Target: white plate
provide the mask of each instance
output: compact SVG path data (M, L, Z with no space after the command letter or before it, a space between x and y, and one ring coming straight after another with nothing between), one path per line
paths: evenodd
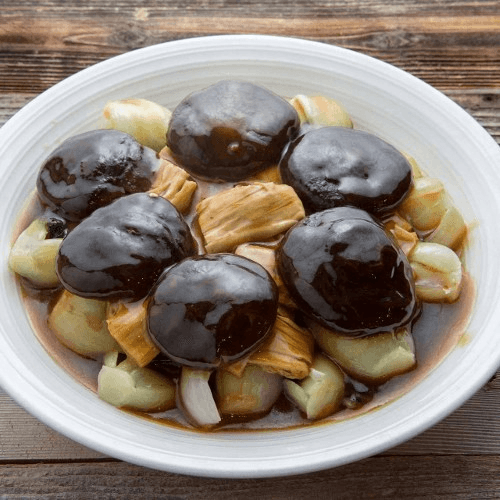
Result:
M500 364L500 290L498 285L500 236L497 226L500 219L500 150L494 141L466 112L435 89L406 73L378 60L338 47L296 39L245 35L208 37L171 42L134 51L97 64L57 84L24 107L0 131L0 211L4 218L1 228L0 339L0 384L15 400L43 422L73 439L100 452L140 465L179 473L218 477L260 477L301 473L340 465L378 453L418 434L455 410L488 380ZM297 93L332 95L343 103L359 128L368 129L416 157L422 166L444 182L468 222L475 225L465 259L477 286L476 303L468 330L469 342L454 349L439 366L407 394L376 411L340 423L276 432L202 434L158 425L124 413L100 401L93 392L80 385L51 358L35 338L7 262L15 221L29 191L33 188L39 166L48 153L64 139L79 132L93 128L106 100L141 96L172 107L188 93L225 78L239 78L259 83L282 95L291 96Z

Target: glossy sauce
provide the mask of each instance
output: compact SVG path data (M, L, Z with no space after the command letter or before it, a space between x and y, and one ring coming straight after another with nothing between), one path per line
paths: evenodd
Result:
M365 211L350 207L338 207L313 214L296 224L284 237L277 252L277 259L279 272L292 297L302 311L324 326L344 334L355 337L394 330L411 322L417 315L419 311L413 279L413 271L404 253L386 233L382 226Z
M107 205L117 198L134 193L146 191L150 188L158 162L156 152L141 145L127 134L114 130L94 130L69 138L51 153L41 168L37 182L37 188L44 203L55 212L69 221L78 222L92 213L95 209Z
M299 128L299 119L296 111L287 101L266 89L248 82L222 81L186 97L174 110L167 135L167 141L175 161L193 175L213 181L235 181L242 180L271 165L278 163L284 147Z
M63 241L57 261L57 273L64 286L71 292L84 297L107 299L111 300L122 299L138 300L144 298L164 269L186 257L198 253L188 225L173 205L161 197L144 193L136 193L116 200L112 203L95 211L72 230Z
M275 282L263 267L248 259L232 254L213 254L186 259L166 270L156 283L150 295L148 310L148 326L150 334L160 350L179 363L199 368L214 368L223 362L231 362L241 358L259 346L270 332L276 318L278 302L278 291Z
M322 127L307 132L291 143L280 163L280 171L283 181L293 187L309 213L340 206L354 206L375 214L386 213L398 205L404 198L412 186L412 173L410 164L402 154L392 146L374 135L360 130L338 127Z

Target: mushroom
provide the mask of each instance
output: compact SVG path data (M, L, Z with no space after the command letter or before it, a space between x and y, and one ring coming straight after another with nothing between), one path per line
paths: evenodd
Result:
M152 339L163 353L180 364L203 369L216 368L222 361L231 362L248 354L260 345L271 331L276 318L278 293L276 285L266 270L258 264L246 258L230 254L214 254L187 258L167 269L158 280L151 292L148 304L148 328Z
M391 145L374 135L363 131L340 127L323 127L311 130L300 136L291 143L279 164L280 172L283 182L293 187L309 213L346 205L357 207L374 214L387 213L399 205L407 195L412 185L412 168L404 155Z
M83 297L114 300L120 298L138 300L146 296L153 284L164 269L188 256L196 253L196 247L189 227L175 207L168 201L156 195L143 193L136 193L116 200L109 205L96 210L69 233L62 243L57 261L57 273L65 288Z
M205 89L191 94L181 101L173 112L168 131L167 142L174 161L194 175L213 180L228 180L233 181L245 179L269 166L277 164L284 148L298 128L299 122L297 112L287 101L263 87L247 82L224 80Z
M277 257L279 273L292 298L305 314L326 327L350 336L361 336L395 329L411 322L419 311L416 295L412 269L404 253L376 220L363 210L349 207L338 207L313 214L298 223L288 231L278 248Z
M43 202L53 211L67 220L77 222L85 218L98 208L107 205L117 198L133 193L147 191L151 186L159 161L155 151L140 144L131 136L117 130L94 130L68 138L50 154L39 171L37 182L38 193Z

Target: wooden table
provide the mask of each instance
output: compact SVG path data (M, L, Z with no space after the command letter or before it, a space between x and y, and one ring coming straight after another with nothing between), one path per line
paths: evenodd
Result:
M379 58L406 70L442 91L474 116L498 142L500 138L500 2L496 0L340 0L335 2L323 0L240 0L171 0L135 2L131 0L0 0L0 125L34 97L62 79L97 62L132 49L171 40L203 35L230 33L258 33L300 37L350 48ZM196 478L155 471L127 464L102 455L75 443L53 431L29 415L0 390L0 498L90 498L243 499L310 499L446 498L453 499L500 498L500 381L493 379L465 405L438 425L409 442L377 456L343 467L295 477L259 480L225 480Z

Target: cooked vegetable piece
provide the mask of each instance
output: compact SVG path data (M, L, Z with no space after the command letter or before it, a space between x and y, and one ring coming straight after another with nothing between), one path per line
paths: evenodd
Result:
M291 380L285 380L284 383L287 396L295 403L308 419L319 419L324 418L334 413L341 407L345 392L344 375L338 366L324 355L319 354L315 357L308 376L299 382L295 382Z
M308 213L315 212L341 206L353 206L375 214L386 213L396 208L407 195L412 185L412 172L410 164L402 154L391 145L374 135L363 131L339 127L323 127L310 130L301 135L290 144L281 160L279 165L282 181L293 187Z
M40 169L37 181L38 194L44 203L57 214L70 221L79 222L98 208L107 205L118 198L132 193L143 192L150 188L159 160L154 151L141 145L131 136L117 130L95 130L77 135L66 140L51 153Z
M194 194L197 188L197 183L193 181L188 173L167 160L162 160L159 167L149 192L163 197L172 203L176 207L179 212L184 213L189 210Z
M402 203L399 209L400 214L409 221L416 230L422 232L425 240L430 242L443 244L454 250L459 249L467 235L467 226L462 216L453 204L440 180L428 177L423 177L415 180L414 186L406 200Z
M63 239L61 238L46 239L48 234L47 220L39 218L33 221L19 236L16 240L9 254L9 266L12 271L27 279L37 288L53 288L59 286L60 284L56 271L56 260L59 249Z
M414 180L414 185L408 196L401 205L399 209L400 213L407 219L416 230L423 231L429 231L435 228L439 223L446 210L447 206L446 192L443 183L437 179L425 177Z
M444 245L454 250L459 250L465 240L467 233L467 226L460 212L453 206L449 206L440 221L438 225L431 234L425 237L425 241Z
M96 357L100 354L113 350L121 351L120 347L109 333L106 322L106 315L107 303L103 301L83 298L73 294L64 289L48 316L48 326L63 344L75 352L86 357Z
M298 112L301 123L307 123L322 126L337 126L349 128L353 128L353 124L351 119L347 112L340 103L333 99L322 96L308 96L299 94L293 97L290 101L292 105Z
M187 366L183 366L179 386L179 394L181 407L188 419L195 425L199 427L210 427L220 422L221 418L209 384L209 379L211 375L211 370L207 370L192 368Z
M418 164L418 163L415 158L403 150L402 153L405 157L411 166L414 180L424 176L424 175Z
M138 193L118 199L111 204L95 211L68 234L61 245L57 262L57 273L65 288L81 296L93 298L138 300L146 296L151 287L164 269L188 256L196 253L196 247L189 227L175 207L165 199L154 194Z
M147 368L140 368L128 359L118 364L118 352L110 352L106 356L98 377L98 394L101 399L119 408L125 408L148 412L157 412L169 410L176 406L175 385L172 381L156 372Z
M275 283L264 268L251 260L231 254L217 254L188 258L166 270L159 279L151 291L148 312L148 328L152 338L162 352L180 364L201 368L213 368L223 362L230 362L245 356L258 347L269 334L276 318L278 292Z
M314 341L311 334L307 329L299 327L295 322L282 311L277 317L270 338L254 353L249 357L249 365L257 365L270 372L279 374L288 378L295 379L302 379L308 371L311 364L314 350Z
M351 336L361 336L395 329L412 321L419 311L411 267L404 253L376 220L366 212L352 207L340 207L312 214L289 230L278 247L277 258L279 272L293 299L305 314L327 327Z
M239 244L255 241L264 241L272 238L284 232L304 217L304 210L301 202L293 190L288 186L271 183L253 183L237 186L200 201L196 208L199 226L203 236L206 252L212 253L233 251Z
M160 352L150 337L147 327L147 307L144 302L132 303L115 302L108 304L106 320L109 331L111 335L117 342L129 358L133 360L139 367L144 367L154 359Z
M167 141L176 163L185 168L194 175L213 180L242 180L271 165L278 163L283 149L297 129L299 122L295 109L285 100L265 88L246 82L224 80L202 90L191 94L181 101L173 112L168 132Z
M144 99L122 99L124 100L109 101L105 106L103 112L104 124L105 128L116 129L131 135L141 144L159 152L166 144L166 136L168 129L168 124L171 117L171 112L166 108L154 102Z
M221 414L243 415L262 414L269 412L281 393L282 389L282 382L283 378L277 374L268 372L260 367L253 365L248 365L243 372L241 377L237 377L229 372L221 368L217 370L216 379L216 396L217 406Z
M415 275L416 294L419 299L426 302L453 302L457 300L460 294L462 282L462 265L460 260L456 253L446 246L437 243L419 242L414 248L409 256L410 263Z
M380 384L395 376L409 371L416 367L416 360L414 342L408 327L404 327L392 332L380 333L376 335L357 338L348 337L315 324L311 326L314 337L322 350L339 364L344 371L356 379L371 384Z

